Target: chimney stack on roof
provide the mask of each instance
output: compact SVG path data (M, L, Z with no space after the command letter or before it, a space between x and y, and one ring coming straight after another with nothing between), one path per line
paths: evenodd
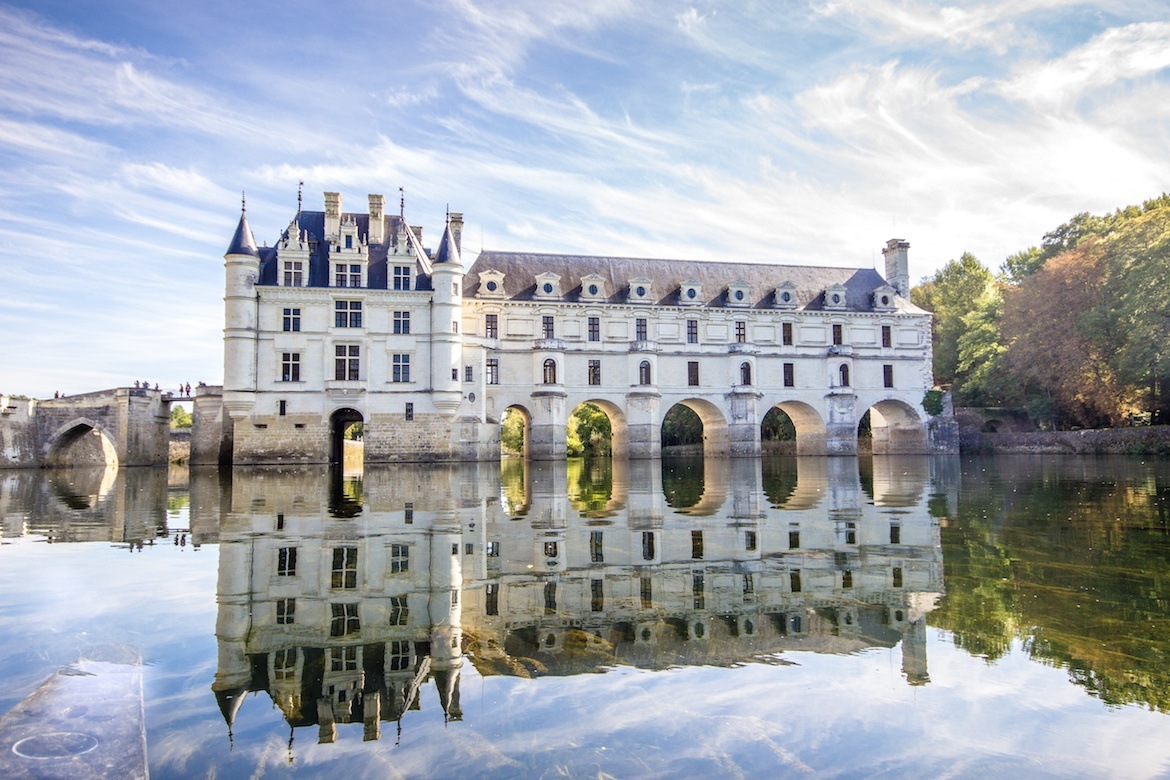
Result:
M327 240L331 238L335 239L339 236L340 230L340 221L342 205L342 197L340 193L336 192L324 192L325 206L325 223L324 227L325 237Z
M384 230L384 216L385 196L378 194L369 194L369 220L367 240L369 244L381 244L385 241Z
M461 243L461 236L463 228L463 214L460 212L450 212L448 218L451 231L455 244L456 249L462 254Z
M910 278L908 264L908 250L910 246L909 242L897 238L888 240L883 252L885 260L885 274L886 280L903 298L910 299Z

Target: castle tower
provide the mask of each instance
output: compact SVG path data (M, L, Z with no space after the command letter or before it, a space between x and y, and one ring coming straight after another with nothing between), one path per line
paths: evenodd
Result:
M256 349L257 309L254 287L259 277L260 256L246 216L246 211L242 209L238 226L224 257L226 266L224 352L225 403L240 402L239 393L253 393L256 388Z
M432 280L434 295L434 306L431 328L434 401L436 408L443 414L454 415L462 400L459 368L462 355L460 330L462 319L462 294L463 268L457 240L449 221L433 261Z

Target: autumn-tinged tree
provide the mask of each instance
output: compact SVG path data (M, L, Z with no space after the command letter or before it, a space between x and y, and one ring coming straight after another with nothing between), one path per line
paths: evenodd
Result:
M1022 391L1034 417L1043 409L1056 427L1102 427L1120 423L1129 408L1127 391L1110 364L1110 356L1093 334L1094 311L1105 300L1105 253L1100 241L1088 241L1054 256L1040 270L1027 277L1018 287L1006 289L1001 331L1008 348L1002 357L1002 367Z

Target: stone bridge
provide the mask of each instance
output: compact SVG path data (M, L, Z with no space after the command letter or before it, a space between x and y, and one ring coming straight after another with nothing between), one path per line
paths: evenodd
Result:
M7 397L0 398L0 468L56 467L86 465L135 466L164 465L168 462L171 396L153 390L133 388L116 388L50 400L18 400Z

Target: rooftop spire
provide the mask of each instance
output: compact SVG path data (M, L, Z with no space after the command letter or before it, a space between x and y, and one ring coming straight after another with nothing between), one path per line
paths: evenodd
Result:
M246 217L246 203L242 200L241 216L236 230L225 255L248 255L258 258L259 254L253 235Z

